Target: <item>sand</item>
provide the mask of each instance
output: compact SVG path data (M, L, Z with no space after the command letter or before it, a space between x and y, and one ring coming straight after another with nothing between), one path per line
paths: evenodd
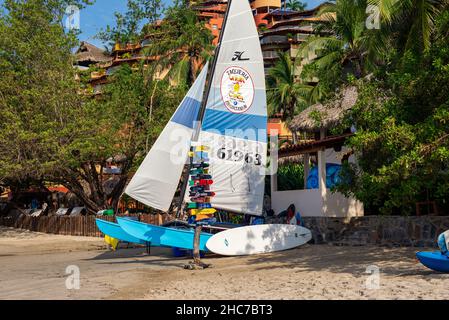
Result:
M323 245L306 245L300 248L278 253L244 257L229 257L209 256L203 260L214 265L210 269L194 271L185 270L181 267L189 260L184 258L173 258L169 249L153 248L150 256L145 254L145 249L141 247L128 248L124 246L115 252L108 251L101 238L94 238L51 235L0 227L0 299L205 299L289 299L446 299L449 295L449 275L431 271L423 266L414 258L415 248L354 247ZM66 289L66 267L76 265L80 271L80 289ZM379 271L378 283L372 273L367 273L367 269Z

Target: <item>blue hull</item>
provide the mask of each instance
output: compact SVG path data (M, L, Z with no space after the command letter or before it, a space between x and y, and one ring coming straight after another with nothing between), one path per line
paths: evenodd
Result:
M448 257L444 255L439 251L435 251L433 252L418 252L417 251L416 256L421 263L425 266L433 270L441 272L449 273L449 257Z
M140 222L117 217L117 221L121 228L127 233L135 237L144 241L151 242L151 246L166 246L192 250L193 248L194 230L184 229L179 229L152 225ZM200 238L200 250L207 251L205 244L212 234L202 232Z
M131 235L125 232L118 224L110 222L100 219L96 219L96 224L99 230L104 234L121 241L132 243L141 244L145 245L147 243L146 242Z

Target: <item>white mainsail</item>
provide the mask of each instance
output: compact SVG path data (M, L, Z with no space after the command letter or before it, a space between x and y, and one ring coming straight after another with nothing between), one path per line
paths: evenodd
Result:
M164 211L168 211L177 188L182 171L187 159L192 137L203 97L208 67L208 63L206 63L198 77L180 104L170 120L156 141L133 177L126 188L125 193L142 203L151 207Z
M209 172L213 180L211 188L216 193L211 202L213 207L254 215L262 215L267 146L267 113L264 68L263 58L258 34L250 6L248 0L234 0L228 2L229 7L221 40L220 47L208 97L200 135L200 143L209 147L210 166Z

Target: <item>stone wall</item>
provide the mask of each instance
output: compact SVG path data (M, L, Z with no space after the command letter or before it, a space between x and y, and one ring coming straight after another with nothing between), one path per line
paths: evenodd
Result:
M331 243L335 245L351 245L353 246L362 245L401 246L422 247L437 247L436 241L439 234L449 229L449 216L412 216L408 217L404 216L363 216L365 217L341 218L315 217L303 217L304 226L311 230L313 235L313 243L318 244Z

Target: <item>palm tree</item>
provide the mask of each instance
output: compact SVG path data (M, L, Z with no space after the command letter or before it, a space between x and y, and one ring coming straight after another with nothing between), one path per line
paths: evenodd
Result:
M368 3L379 7L381 19L385 26L389 28L391 33L395 35L394 41L397 48L404 50L402 51L411 50L421 52L430 48L431 44L432 38L436 30L435 21L440 14L449 9L449 0L368 0Z
M301 1L297 0L288 0L290 1L286 2L286 8L287 8L293 11L304 11L306 7L306 4Z
M198 18L194 11L190 9L187 5L183 4L167 10L164 21L159 25L153 26L149 26L146 33L150 35L150 42L146 50L146 55L153 57L158 57L156 65L161 71L165 70L169 70L167 75L169 79L179 84L185 84L189 86L193 83L201 67L210 56L213 50L212 41L213 37L211 33Z
M315 64L318 69L325 70L329 70L337 65L351 70L354 75L359 78L365 75L368 67L373 61L373 55L380 55L382 52L374 39L372 30L367 30L365 25L367 0L339 0L335 3L331 3L324 6L319 13L325 20L316 27L316 35L309 37L298 52L299 57L303 59L311 59L311 63ZM314 53L315 57L310 57L310 53Z
M289 120L299 111L306 107L308 103L308 98L313 87L302 83L295 75L295 71L297 66L291 58L289 52L284 53L279 53L279 59L273 68L269 69L267 77L267 100L270 114L281 113L283 120Z

